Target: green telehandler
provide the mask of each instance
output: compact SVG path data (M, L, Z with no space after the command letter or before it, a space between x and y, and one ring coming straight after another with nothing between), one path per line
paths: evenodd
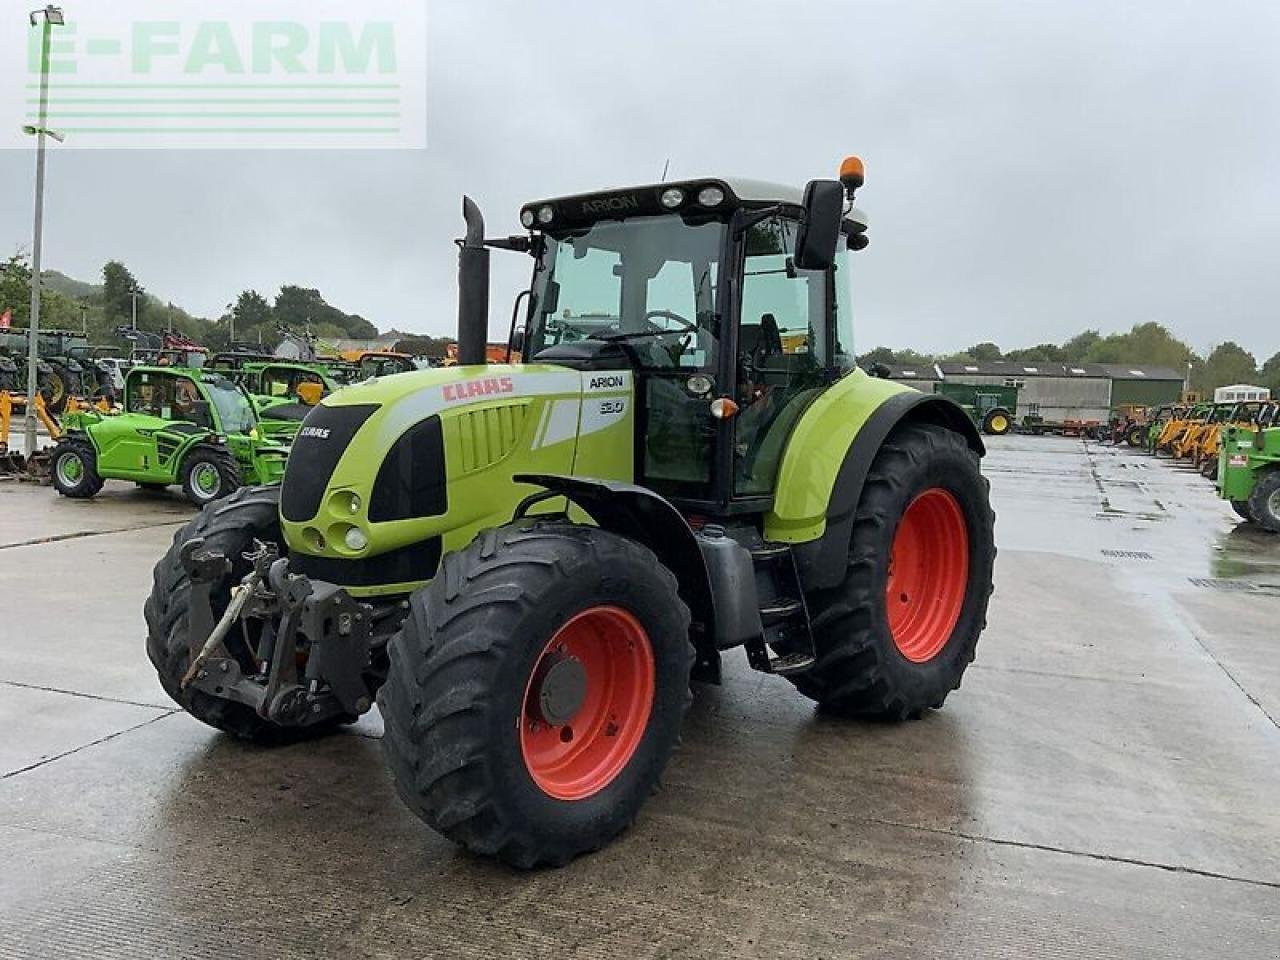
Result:
M1226 427L1219 449L1219 464L1217 484L1219 495L1230 502L1237 515L1271 533L1280 533L1280 402L1273 401L1258 410L1253 427L1231 425Z
M386 729L382 747L400 798L430 826L468 849L523 868L560 864L605 844L634 821L677 743L692 681L718 683L723 653L741 648L751 668L783 678L830 714L906 721L941 706L972 661L992 590L994 516L979 465L984 445L972 419L953 401L865 375L853 364L852 253L866 247L866 218L852 205L863 164L850 157L837 180L815 180L803 188L714 177L537 200L519 211L525 234L486 240L479 208L464 198L466 236L459 249L459 364L354 384L321 400L302 424L281 485L245 489L201 511L157 564L146 612L148 653L169 696L201 721L245 739L280 742L331 729L379 705ZM521 329L514 318L509 342L524 363L485 365L491 249L529 255L533 272Z
M106 479L130 480L149 490L180 484L189 501L201 507L230 494L244 484L276 483L283 474L289 447L261 436L257 415L248 395L224 376L200 369L162 366L134 366L125 376L125 412L114 415L91 409L62 417L65 434L49 458L53 486L64 496L81 500L98 494Z

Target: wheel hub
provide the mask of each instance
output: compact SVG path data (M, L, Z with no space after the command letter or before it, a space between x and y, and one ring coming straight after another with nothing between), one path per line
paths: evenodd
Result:
M559 726L569 723L576 715L585 701L587 690L587 672L581 660L574 656L556 652L545 658L534 678L533 689L535 694L533 707L542 721L551 726Z

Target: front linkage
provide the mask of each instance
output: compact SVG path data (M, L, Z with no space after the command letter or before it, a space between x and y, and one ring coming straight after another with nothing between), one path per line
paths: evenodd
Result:
M308 727L334 720L351 720L368 711L373 700L365 680L377 642L374 629L378 612L373 606L357 602L341 587L289 572L287 558L280 558L276 547L255 540L254 550L243 555L253 568L232 592L231 600L220 618L214 614L213 593L230 574L233 563L221 551L204 549L203 538L185 543L179 557L191 583L189 619L190 666L181 681L181 689L194 688L210 695L239 702L253 709L260 718L285 727ZM238 628L247 654L238 658L227 646L228 637ZM299 674L299 655L305 651L305 666Z

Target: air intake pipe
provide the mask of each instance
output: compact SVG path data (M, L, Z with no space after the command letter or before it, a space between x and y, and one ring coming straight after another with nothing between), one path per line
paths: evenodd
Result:
M490 251L484 246L484 221L479 208L469 197L463 196L463 214L466 225L466 236L459 244L458 365L485 364L488 327L490 273Z

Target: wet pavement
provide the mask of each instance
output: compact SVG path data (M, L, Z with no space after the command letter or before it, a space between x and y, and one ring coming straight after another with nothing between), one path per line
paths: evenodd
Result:
M238 744L172 710L144 657L140 611L154 562L190 511L176 495L151 495L114 483L92 504L63 501L45 487L0 484L0 957L834 957L1278 957L1280 941L1280 539L1247 530L1195 472L1133 452L1063 438L996 438L986 465L998 514L997 591L976 664L943 710L905 727L824 720L784 681L755 674L730 653L725 686L698 690L682 747L635 828L609 848L561 870L523 875L461 853L423 827L396 799L380 757L376 716L323 741L273 751Z

